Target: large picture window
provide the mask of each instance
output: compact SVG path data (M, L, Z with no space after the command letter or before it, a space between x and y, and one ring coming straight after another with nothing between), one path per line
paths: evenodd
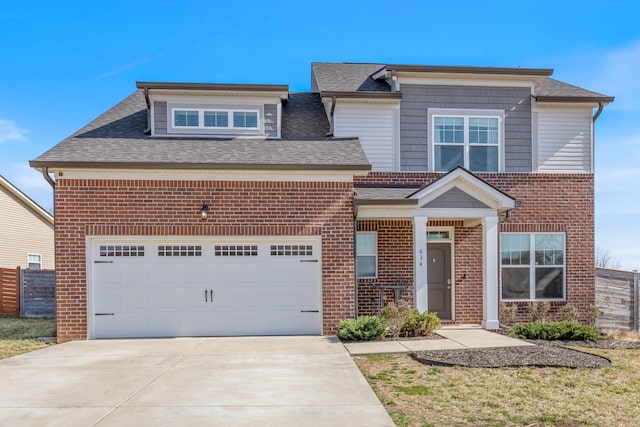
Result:
M565 237L563 233L501 233L501 294L503 300L543 300L547 299L560 300L565 299Z
M356 274L358 278L373 278L377 277L377 234L373 232L358 232L356 236Z
M473 172L499 172L500 165L501 116L461 115L432 114L433 167L435 171L447 172L460 165Z

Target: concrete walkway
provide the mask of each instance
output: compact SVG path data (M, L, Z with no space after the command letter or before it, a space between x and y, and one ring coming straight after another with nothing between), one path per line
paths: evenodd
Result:
M294 426L393 426L391 419L371 389L340 341L333 337L255 337L77 341L54 346L0 361L0 426L137 426Z
M419 339L392 341L375 341L348 343L344 344L351 355L373 354L380 353L406 353L431 350L446 350L472 348L485 348L526 346L534 345L524 341L487 331L478 326L473 325L467 326L459 326L445 326L435 332L444 339Z

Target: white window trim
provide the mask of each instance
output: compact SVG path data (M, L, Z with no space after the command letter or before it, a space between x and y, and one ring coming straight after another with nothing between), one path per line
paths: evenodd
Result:
M227 109L205 108L193 108L171 107L171 127L174 129L187 129L210 130L261 130L260 111L256 109ZM204 117L204 112L224 112L228 113L228 127L210 126L205 126ZM198 126L180 126L175 124L175 111L194 111L198 112ZM234 112L252 113L256 113L256 127L236 127L234 121Z
M363 232L358 231L355 235L364 234L370 234L375 235L375 254L359 254L357 244L355 249L356 255L356 279L378 279L378 233L374 231L373 232L369 231L361 231ZM358 256L375 256L375 271L374 276L358 276L357 265L357 260ZM356 240L357 242L357 235Z
M37 269L42 269L43 261L42 256L41 254L33 253L28 253L26 259L27 257L27 268L29 268L29 265L32 264L39 264L39 268ZM39 257L39 263L31 262L29 258L32 256L36 256Z
M504 148L505 144L504 129L504 120L505 114L504 110L464 109L453 109L431 108L427 110L429 127L429 167L431 171L435 171L435 117L462 117L464 120L464 167L469 170L469 146L493 146L496 144L469 144L469 118L494 118L498 119L498 172L504 172ZM471 171L481 173L483 171ZM437 171L438 172L448 172L446 171ZM437 144L440 145L448 145L446 144Z
M525 265L502 265L502 248L500 248L500 289L499 293L501 301L513 302L532 301L566 301L567 294L566 289L567 264L566 239L566 233L562 232L503 232L499 235L529 235L529 264ZM563 270L563 279L562 290L563 296L560 298L535 298L536 285L535 280L535 272L537 264L535 264L535 235L563 235L563 265L544 265L539 267L561 267ZM523 268L525 267L529 269L530 294L528 299L502 298L502 268ZM501 242L501 238L498 240Z

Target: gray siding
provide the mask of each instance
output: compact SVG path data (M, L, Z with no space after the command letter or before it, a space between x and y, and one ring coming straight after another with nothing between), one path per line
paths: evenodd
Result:
M154 101L154 115L155 135L167 135L167 101Z
M490 207L458 188L453 188L421 207L424 208L488 208Z
M531 101L530 88L481 87L424 85L402 85L401 89L403 96L400 108L400 149L401 171L428 171L428 140L429 134L427 112L428 108L491 109L505 111L504 130L505 146L504 150L505 162L505 172L532 172L532 142Z
M266 137L277 137L277 104L264 104L264 128Z

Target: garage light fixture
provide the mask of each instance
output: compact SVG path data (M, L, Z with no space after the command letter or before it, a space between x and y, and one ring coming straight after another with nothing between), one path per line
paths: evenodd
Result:
M200 210L201 219L204 220L206 220L208 216L209 208L207 204L205 203L203 203L202 207Z

